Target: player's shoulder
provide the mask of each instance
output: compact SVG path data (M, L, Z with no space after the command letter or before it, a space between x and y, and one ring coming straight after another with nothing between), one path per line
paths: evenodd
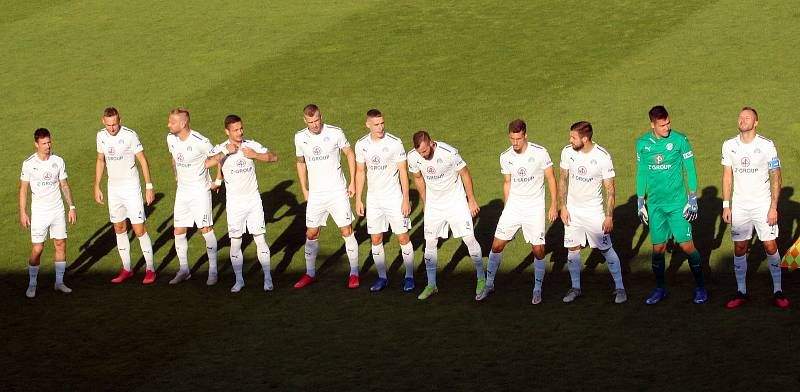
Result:
M688 139L687 135L683 132L675 130L670 130L670 138L674 138L683 141L688 141Z
M337 126L332 125L328 124L324 124L323 127L323 132L327 132L336 134L340 134L344 135L344 133L343 129Z
M547 151L547 149L545 147L529 141L528 143L528 147L534 149L534 151Z
M367 134L359 138L356 142L356 146L361 146L369 141L370 133L367 133Z
M203 135L199 132L194 130L190 130L190 137L195 138L193 139L202 142L209 142L209 139Z
M609 159L611 158L611 154L602 146L596 143L595 144L595 148L600 154L601 155Z
M53 160L53 164L62 165L64 165L65 161L63 158L56 154L51 154L49 158L49 160Z
M760 134L757 134L756 137L756 141L757 139L760 143L765 144L770 146L774 146L774 142L770 139Z
M135 130L132 129L125 126L121 126L120 133L120 135L123 135L127 137L137 137L138 139L138 135Z
M735 135L727 139L723 142L723 148L725 149L729 147L732 147L736 145L738 141L739 135Z
M500 158L503 159L507 157L512 154L513 154L513 147L508 147L507 149L502 152L501 151Z
M402 141L400 138L393 134L388 132L385 132L385 137L389 140L394 143L402 143Z
M420 156L418 152L417 152L415 148L411 148L413 149L408 150L406 154L408 160L418 159Z
M23 161L23 166L25 165L29 165L35 162L36 154L37 153L33 153L27 158Z
M447 143L439 141L436 141L436 148L441 150L449 154L458 154L458 149Z

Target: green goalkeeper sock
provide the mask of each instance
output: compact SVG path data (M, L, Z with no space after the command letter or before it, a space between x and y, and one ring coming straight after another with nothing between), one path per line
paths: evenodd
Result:
M692 273L696 282L696 287L704 287L704 281L703 272L701 264L701 257L698 251L696 249L694 252L688 255L688 262Z
M657 287L660 288L665 288L665 255L663 254L653 253L652 258L652 269L656 279Z

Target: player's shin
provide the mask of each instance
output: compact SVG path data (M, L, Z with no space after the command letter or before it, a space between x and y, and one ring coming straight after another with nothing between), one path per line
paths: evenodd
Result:
M621 271L621 265L620 260L618 255L613 247L608 249L605 253L602 253L606 261L606 263L615 285L615 289L624 289Z
M482 250L480 245L473 235L469 235L462 238L467 247L470 257L475 265L477 278L478 280L485 279L485 274L484 270L482 254Z
M233 271L234 271L237 285L244 283L242 269L243 271L243 257L241 249L242 242L242 238L230 238L230 259Z
M121 260L123 269L127 271L131 271L130 242L126 231L122 233L116 233L116 241L118 250Z
M414 272L414 252L413 245L409 242L403 245L400 245L402 256L405 268L405 278L413 278Z
M265 239L265 235L254 235L254 242L256 243L258 260L261 265L264 276L265 283L269 282L271 286L272 281L271 276L271 264L270 266L271 259L271 255L269 247Z
M534 259L534 291L542 291L542 285L545 274L546 266L546 261L543 259Z
M746 255L738 256L734 255L733 260L734 272L737 284L737 290L743 294L747 294L746 283L746 277L748 265L747 264L747 259Z
M306 239L305 250L306 274L311 277L314 277L316 273L315 268L315 264L319 248L319 244L318 240L314 240Z
M188 243L187 236L184 232L184 234L176 234L174 237L174 244L177 257L179 261L180 271L185 272L189 272L188 259Z
M29 264L28 268L29 276L29 286L37 286L37 282L39 269L39 265L34 266Z
M773 291L775 292L782 291L781 284L781 266L780 268L781 261L780 254L777 252L773 254L767 254L767 259L771 276L773 283Z
M699 251L695 250L692 254L688 255L688 261L690 268L695 280L697 288L701 288L704 287L704 280L701 262L701 257Z
M66 262L64 261L56 261L55 264L55 285L59 285L63 284L63 280L65 272L66 266Z
M438 244L438 239L426 239L426 243L424 253L424 262L426 267L426 271L428 283L428 286L436 286L436 279L438 256L438 252L437 248Z
M494 251L490 251L488 259L486 285L492 287L494 284L495 277L501 263L502 256L502 252L496 253Z
M138 237L138 239L142 253L146 263L146 267L147 271L154 271L153 252L152 246L152 242L147 231L142 236Z
M372 256L379 278L387 279L385 264L385 256L383 244L374 245L374 243L371 248Z
M209 276L217 276L217 240L215 234L213 230L208 232L203 234L206 244L209 268Z
M654 252L652 256L651 264L658 288L665 288L665 255L662 253L656 253Z
M344 237L345 248L347 255L350 267L350 276L358 276L359 273L358 268L358 243L356 239L354 234L349 235L351 236Z
M571 280L572 287L577 289L581 289L580 282L580 276L582 265L581 255L580 250L569 250L567 259L569 260L567 264Z

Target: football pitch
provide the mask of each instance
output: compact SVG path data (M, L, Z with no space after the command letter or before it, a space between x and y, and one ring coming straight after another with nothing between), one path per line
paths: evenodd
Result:
M720 147L736 133L739 108L753 105L759 112L759 133L774 140L783 163L778 246L783 253L800 234L798 118L800 10L790 1L509 1L196 1L192 2L0 1L0 113L5 172L12 176L1 192L0 329L4 338L0 366L0 390L470 390L679 390L798 390L800 351L795 332L800 320L800 272L784 271L783 288L793 307L781 310L771 304L771 283L761 243L755 241L749 260L748 285L751 302L733 311L724 307L735 291L730 230L719 218L722 207ZM304 273L304 204L295 169L293 135L304 126L301 108L312 101L320 106L325 122L343 128L351 144L366 133L365 112L374 107L384 112L387 130L402 138L408 150L413 132L421 129L459 149L473 176L480 211L474 227L486 257L503 204L498 155L508 147L507 124L516 117L527 120L529 140L547 148L556 165L572 122L592 121L595 141L610 151L617 171L614 246L621 259L629 302L618 306L611 302L612 282L602 256L584 249L583 298L569 305L560 300L570 285L561 223L547 226L547 268L541 305L531 306L532 259L521 235L506 248L494 293L482 303L474 302L474 267L461 240L447 239L439 248L439 293L423 303L401 289L403 267L394 235L385 242L390 286L378 294L367 290L376 277L364 220L355 221L363 276L360 290L346 289L348 268L342 240L331 219L323 230L317 267L320 282L300 291L290 287ZM172 209L176 190L165 139L168 110L180 106L191 111L191 127L218 143L224 140L223 119L230 112L242 116L247 135L279 154L278 163L257 165L276 291L264 294L254 244L245 239L246 289L233 295L223 192L214 196L215 230L219 243L220 284L205 287L206 259L202 236L190 230L190 264L195 278L174 288L166 283L179 267L173 246ZM694 238L703 258L710 298L706 305L692 305L693 281L681 252L667 255L669 298L652 308L642 303L654 287L649 235L636 217L634 140L648 129L647 109L660 103L669 109L673 127L691 140L698 169L700 218L694 225ZM119 285L109 283L121 267L107 208L94 202L95 135L105 106L118 107L124 125L138 131L150 163L157 199L147 210L159 278L154 286L141 286L144 264L137 241L131 241L137 278ZM25 299L30 233L19 226L17 174L23 160L33 153L32 132L42 126L53 133L53 152L65 159L79 220L69 229L66 283L75 291L69 295L53 293L52 243L45 245L37 299ZM424 285L422 204L412 186L412 239L416 252L418 289Z

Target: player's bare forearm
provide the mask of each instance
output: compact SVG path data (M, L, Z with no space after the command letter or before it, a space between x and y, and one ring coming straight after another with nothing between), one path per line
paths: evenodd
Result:
M355 176L356 168L355 155L351 147L346 147L342 149L346 157L351 181L353 181Z
M206 159L204 165L206 169L209 169L215 166L216 166L222 162L224 155L225 154L221 152L217 154Z
M510 194L511 180L511 175L504 175L503 189L503 193L504 199L503 198L504 204L507 203Z
M301 189L305 195L308 192L307 183L307 168L306 163L304 157L300 156L301 157L297 157L296 168Z
M70 188L67 180L66 179L60 181L60 187L68 206L74 206L73 198L72 197Z
M104 154L98 152L96 157L95 174L95 187L100 187L101 182L103 173L105 169L105 163Z
M723 201L729 201L731 196L732 188L732 166L723 166L722 192Z
M174 159L175 158L171 158L171 165L173 172L173 176L177 182L177 176L176 163Z
M267 151L266 153L258 154L258 155L257 159L262 161L265 162L269 163L278 161L278 155L271 151Z
M613 213L615 206L615 182L613 178L604 179L604 183L606 191L606 198L607 196L606 205L606 217L613 217Z
M29 183L26 181L20 181L19 194L19 208L20 214L26 213L27 203L27 193Z
M550 203L551 209L557 209L558 202L557 201L557 190L556 181L554 173L552 166L545 169L545 177L547 181L550 194Z
M142 168L142 173L144 180L146 184L152 183L151 172L150 173L149 163L143 151L140 151L135 155L141 168Z
M476 201L474 194L473 182L468 167L463 167L459 172L460 177L461 177L468 200Z
M780 192L782 185L782 178L781 174L780 169L774 169L769 171L771 184L771 202L770 209L777 209Z
M561 168L560 173L558 185L558 198L561 208L566 208L568 186L569 170Z
M420 197L423 203L425 203L426 197L426 186L423 178L422 177L420 173L414 173L414 181L417 189L420 195Z
M407 201L409 200L409 188L410 188L408 176L407 165L406 161L401 161L403 162L398 163L399 178L401 187L401 190L403 195L403 199Z
M361 201L363 193L365 183L366 171L366 167L365 163L358 162L356 167L355 176L355 190L356 200Z

